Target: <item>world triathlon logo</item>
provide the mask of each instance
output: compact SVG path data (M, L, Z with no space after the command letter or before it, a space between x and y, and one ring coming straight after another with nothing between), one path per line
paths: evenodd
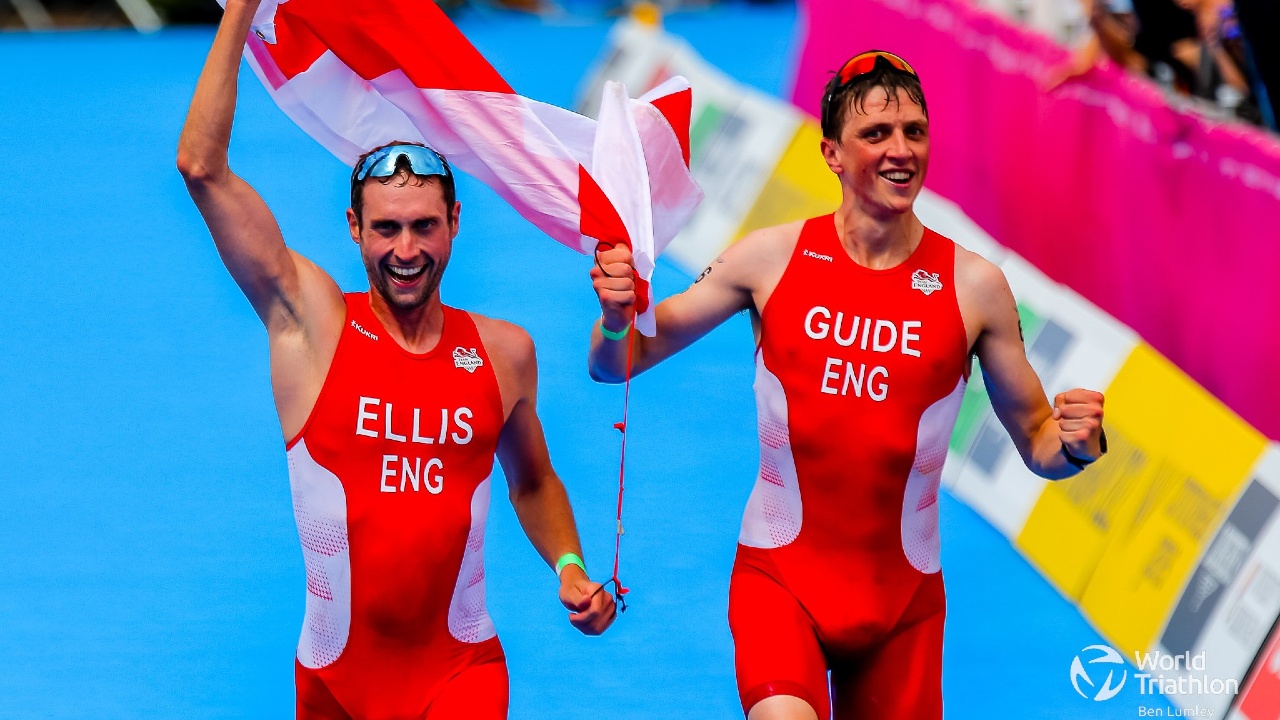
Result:
M1073 659L1070 670L1070 677L1073 688L1084 698L1100 702L1108 700L1116 696L1123 687L1127 678L1127 670L1125 660L1115 649L1105 645L1092 645L1085 648ZM1121 673L1117 682L1115 673L1118 669ZM1097 680L1106 673L1100 685Z

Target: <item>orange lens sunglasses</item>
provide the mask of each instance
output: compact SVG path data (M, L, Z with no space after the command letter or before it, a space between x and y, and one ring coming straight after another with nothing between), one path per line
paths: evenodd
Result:
M897 55L883 51L869 51L855 56L847 61L841 68L837 74L840 79L840 86L846 85L857 78L870 72L874 69L876 62L879 58L884 58L892 67L918 77L911 65Z

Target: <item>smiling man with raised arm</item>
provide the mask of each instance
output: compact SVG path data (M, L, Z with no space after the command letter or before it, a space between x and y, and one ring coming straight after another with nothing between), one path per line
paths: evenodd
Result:
M438 289L460 226L452 172L444 158L422 144L394 143L373 149L356 161L346 221L369 277L369 291L344 294L323 270L286 246L273 214L255 191L229 169L227 153L235 109L240 58L257 1L230 0L196 89L177 152L179 169L227 268L267 328L272 386L287 450L291 489L307 575L306 611L296 659L297 715L301 718L506 718L508 693L506 661L485 605L483 548L494 456L501 462L516 515L536 550L559 574L559 596L573 625L586 634L601 634L616 617L612 597L587 577L568 497L551 464L536 407L537 369L533 342L515 325L442 305Z

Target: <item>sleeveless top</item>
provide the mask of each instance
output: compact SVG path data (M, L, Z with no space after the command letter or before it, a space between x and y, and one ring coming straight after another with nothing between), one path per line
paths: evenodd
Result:
M790 589L817 620L864 628L892 623L925 577L940 570L937 496L944 460L964 389L969 350L954 283L955 243L927 229L919 246L904 262L890 269L873 270L854 263L841 244L832 214L807 221L780 281L762 311L755 384L761 456L759 475L746 509L739 540L739 557L759 567Z
M303 667L315 670L349 711L359 712L362 696L428 692L431 685L481 643L497 636L485 606L483 547L493 462L504 415L496 376L472 318L464 311L445 306L443 333L433 350L419 355L408 352L388 334L370 308L368 293L348 293L345 325L318 399L301 433L286 445L294 508L306 569L306 613L296 658Z

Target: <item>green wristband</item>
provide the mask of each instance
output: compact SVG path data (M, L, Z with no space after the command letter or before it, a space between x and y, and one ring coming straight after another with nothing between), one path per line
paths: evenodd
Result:
M560 576L564 568L569 565L576 565L582 569L585 574L586 571L585 564L581 557L574 553L566 553L557 561L555 569L558 578Z
M600 329L603 336L608 339L616 341L620 341L626 338L631 328L631 324L630 322L622 329L616 332L611 331L606 328L601 320L600 325Z

